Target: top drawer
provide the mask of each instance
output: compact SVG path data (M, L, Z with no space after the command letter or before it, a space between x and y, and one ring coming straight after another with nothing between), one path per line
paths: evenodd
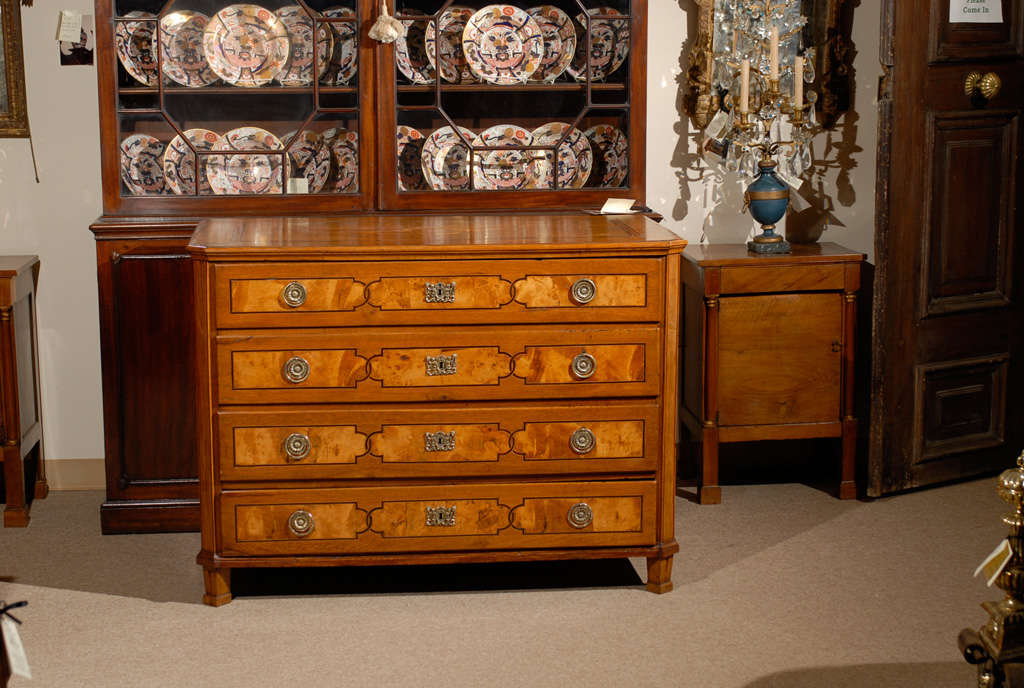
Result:
M337 262L215 265L214 271L216 326L221 328L341 326L352 325L568 322L656 322L661 320L664 263L662 258L604 259L588 259L341 263Z

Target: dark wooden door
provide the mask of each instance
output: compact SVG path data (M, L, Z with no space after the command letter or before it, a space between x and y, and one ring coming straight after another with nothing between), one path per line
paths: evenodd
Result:
M883 4L881 56L885 71L880 88L879 156L869 494L877 495L1008 467L1024 446L1024 311L1021 307L1024 241L1017 205L1024 183L1020 152L1024 93L1024 0L1002 0L1002 23L951 23L950 0L887 0ZM970 94L971 72L984 79Z

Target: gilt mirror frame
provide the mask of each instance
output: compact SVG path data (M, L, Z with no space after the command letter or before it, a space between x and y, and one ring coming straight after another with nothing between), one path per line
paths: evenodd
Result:
M801 13L808 19L803 38L805 48L816 47L815 80L811 87L819 93L817 115L824 128L833 128L839 116L849 108L853 70L852 62L854 53L851 39L852 23L852 3L845 0L801 0ZM688 93L684 99L684 106L694 125L699 129L704 130L720 108L720 95L711 87L711 68L713 57L714 15L714 0L694 0L698 10L696 34L691 45L690 64L687 74Z
M0 138L23 138L30 136L26 100L21 18L19 0L0 0L0 78Z

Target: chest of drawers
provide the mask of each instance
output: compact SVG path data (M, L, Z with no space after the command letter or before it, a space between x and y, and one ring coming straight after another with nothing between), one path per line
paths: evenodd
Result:
M525 216L461 216L253 219L214 219L201 224L188 247L194 261L198 376L197 411L204 602L216 606L230 601L230 570L247 566L321 566L646 556L649 591L668 592L674 541L675 422L681 240L643 217Z

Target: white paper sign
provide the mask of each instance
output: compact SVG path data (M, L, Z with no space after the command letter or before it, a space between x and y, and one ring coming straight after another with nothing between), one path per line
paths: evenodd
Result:
M1002 23L1002 0L950 0L950 10L949 23Z
M991 587L1011 559L1013 554L1012 548L1008 540L1004 539L999 544L993 551L977 568L974 573L974 577L983 574L987 581L987 585Z
M635 202L633 199L626 199L608 198L599 212L602 214L622 214L640 212L631 209Z
M290 194L308 194L309 192L308 180L304 177L294 177L288 179L287 186L287 192Z
M17 626L13 620L5 616L0 621L0 634L3 638L12 674L28 679L32 678L26 654L19 635Z
M59 14L59 20L56 41L79 42L82 28L82 13L72 10L61 10Z

